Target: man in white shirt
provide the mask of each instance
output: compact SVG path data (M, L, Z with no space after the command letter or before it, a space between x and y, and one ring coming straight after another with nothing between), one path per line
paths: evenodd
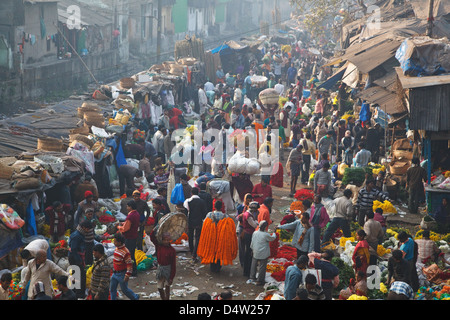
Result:
M282 85L282 80L280 79L276 85L275 84L274 89L278 92L280 96L284 96L285 88L283 84Z
M240 84L236 84L235 87L233 99L233 101L235 105L237 104L242 105L243 100L242 89L242 85Z
M265 281L265 277L267 264L270 253L270 242L276 240L276 235L273 233L271 234L266 231L268 226L268 221L262 220L259 224L259 229L252 234L252 238L250 246L253 252L252 261L250 272L250 280L256 280L256 285L264 285ZM256 276L258 264L259 264L258 273L258 278L256 279Z
M200 86L199 84L198 95L199 103L200 107L199 110L199 114L201 114L205 113L206 110L208 105L208 99L206 93L204 89L204 85L202 83Z
M204 85L204 90L207 91L214 91L215 88L213 83L208 80Z

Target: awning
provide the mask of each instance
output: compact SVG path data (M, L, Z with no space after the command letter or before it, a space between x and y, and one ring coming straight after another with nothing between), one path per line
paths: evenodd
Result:
M339 81L342 79L346 71L348 64L347 62L343 67L342 67L334 74L326 80L326 81L319 85L317 89L319 89L323 88L329 90Z
M398 97L396 93L389 91L382 87L375 85L357 94L356 96L361 99L377 105L384 111L389 114L397 114L407 112L407 110Z

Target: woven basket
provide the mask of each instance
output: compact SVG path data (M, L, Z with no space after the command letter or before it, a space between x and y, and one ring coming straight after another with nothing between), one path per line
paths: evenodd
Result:
M411 150L412 148L410 142L410 140L406 138L402 139L399 139L395 141L392 145L392 150Z
M392 153L394 158L397 159L401 160L404 159L408 160L412 160L413 156L412 150L406 150L396 149L398 150L393 150L393 152Z
M81 126L83 127L78 127L70 130L70 134L79 134L88 135L89 133L89 127L85 126Z
M103 114L96 112L85 112L84 115L84 119L85 123L89 126L104 127L105 125L105 119L103 115Z
M85 135L77 134L73 134L75 135L69 135L69 140L71 143L75 141L80 141L84 143L91 149L95 142L93 140L89 139L89 137Z
M101 111L97 104L90 102L85 102L80 106L82 107L77 108L77 114L78 118L82 119L84 115L85 112L99 112Z
M410 161L400 161L396 160L398 161L394 161L389 164L390 172L391 174L396 175L405 175L408 169L411 165Z
M120 85L122 88L129 89L134 87L135 85L135 79L128 77L120 79Z
M39 150L50 151L61 152L63 148L63 143L61 139L58 139L50 137L45 137L47 138L38 138L37 145L37 149Z

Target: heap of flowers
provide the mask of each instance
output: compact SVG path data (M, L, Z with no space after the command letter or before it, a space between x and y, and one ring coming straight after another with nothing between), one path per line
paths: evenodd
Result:
M377 208L381 208L383 210L383 214L396 214L397 212L397 210L390 201L386 200L383 202L381 202L377 200L373 201L373 210L374 212Z
M312 201L314 198L314 191L310 189L306 189L305 188L297 190L294 196L294 198L300 201L304 201L304 200L308 199Z

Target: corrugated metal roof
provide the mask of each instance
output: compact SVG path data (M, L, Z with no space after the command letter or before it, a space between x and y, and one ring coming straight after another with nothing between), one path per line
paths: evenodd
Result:
M351 62L356 66L361 73L366 74L368 73L394 56L401 43L400 40L389 39L382 42L377 45L366 50L361 51L356 53L347 59Z
M450 130L450 84L445 85L440 85L429 87L420 87L409 89L410 128L413 130L422 130L438 132Z
M402 113L407 112L407 110L398 97L396 93L379 86L373 86L357 94L357 97L363 100L366 100L371 103L378 104L381 109L389 114L398 114Z
M435 76L413 77L403 75L403 70L398 66L395 70L399 80L402 85L403 89L409 89L423 87L438 86L443 85L450 84L450 74L444 75Z

